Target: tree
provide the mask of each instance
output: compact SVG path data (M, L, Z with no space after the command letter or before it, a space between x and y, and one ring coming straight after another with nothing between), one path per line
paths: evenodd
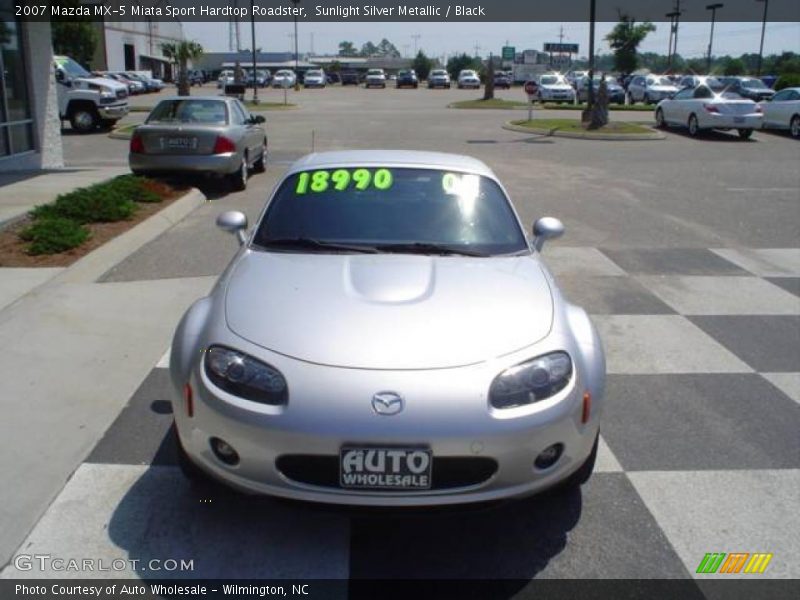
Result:
M197 42L185 40L177 43L165 43L161 45L161 49L164 56L171 61L178 65L178 96L190 96L190 84L188 78L187 68L190 61L196 61L203 55L204 51L201 45Z
M638 65L637 48L649 33L655 31L656 27L651 22L636 23L635 19L620 12L619 22L605 38L614 53L614 66L615 70L626 76L635 71Z
M390 42L384 37L379 43L377 47L378 51L378 55L384 57L397 58L401 58L401 54L397 48Z
M358 51L352 41L341 41L338 46L339 49L338 54L339 56L348 57L354 57L358 55Z
M51 23L51 34L54 53L68 55L85 67L89 67L92 62L98 41L98 33L90 18L71 16L67 18L61 17L53 17ZM64 0L60 5L66 8L78 8L84 5L78 0Z
M486 75L486 79L484 89L484 100L490 100L494 98L494 58L491 53L487 64Z
M378 53L378 48L371 42L369 41L363 44L359 53L360 56L365 57L376 56Z
M420 49L412 64L412 68L416 71L417 75L420 80L427 80L429 73L433 66L433 60L427 57L423 51Z
M474 57L472 57L465 53L461 54L456 56L451 56L448 60L446 68L453 79L456 79L461 70L467 69L480 70L480 61Z
M723 65L723 74L726 76L739 76L745 74L745 65L743 60L730 57L725 57Z

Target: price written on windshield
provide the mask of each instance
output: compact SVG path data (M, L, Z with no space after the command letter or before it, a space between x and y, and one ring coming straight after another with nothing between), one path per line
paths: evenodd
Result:
M310 172L302 172L298 176L295 192L298 196L310 193L321 193L329 191L345 191L349 189L364 191L371 188L382 191L390 189L393 183L393 175L389 169L382 168L374 171L364 168L352 169L321 170Z

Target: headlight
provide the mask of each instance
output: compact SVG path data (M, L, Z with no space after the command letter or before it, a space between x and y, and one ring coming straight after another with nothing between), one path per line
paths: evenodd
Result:
M288 402L288 391L285 379L278 370L243 353L219 346L213 346L205 352L205 371L210 380L217 386L229 393L239 397L253 401L271 405L282 405Z
M569 355L563 352L554 352L515 366L499 374L490 385L489 398L492 407L501 409L527 405L550 397L565 388L571 379L572 371L572 363Z

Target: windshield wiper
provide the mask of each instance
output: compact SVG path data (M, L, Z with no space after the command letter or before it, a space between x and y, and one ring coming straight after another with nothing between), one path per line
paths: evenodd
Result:
M378 250L383 252L394 253L432 254L437 255L455 255L475 257L484 257L489 256L485 253L458 246L453 246L444 244L416 242L414 243L403 243L385 244L377 246Z
M294 238L279 238L266 240L257 245L266 248L283 248L290 249L297 248L317 250L333 250L366 253L377 253L378 251L375 247L363 245L345 244L334 242L330 242L304 237L296 237Z

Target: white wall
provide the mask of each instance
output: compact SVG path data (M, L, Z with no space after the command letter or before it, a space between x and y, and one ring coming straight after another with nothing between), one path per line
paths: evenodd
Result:
M181 22L129 22L107 21L104 28L107 68L111 71L118 71L125 70L125 62L124 45L129 44L134 46L136 63L133 70L140 70L140 57L142 55L164 58L161 49L161 43L175 42L183 39L183 32Z

